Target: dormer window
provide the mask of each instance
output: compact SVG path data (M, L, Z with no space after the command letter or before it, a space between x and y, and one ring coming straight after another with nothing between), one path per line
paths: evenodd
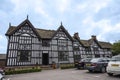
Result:
M49 47L50 47L50 41L48 40L42 40L42 46Z

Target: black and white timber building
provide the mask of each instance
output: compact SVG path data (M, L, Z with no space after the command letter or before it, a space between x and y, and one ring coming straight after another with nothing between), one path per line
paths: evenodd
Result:
M65 63L75 63L73 62L82 58L91 57L111 57L111 44L107 42L101 42L96 39L96 36L92 36L92 38L88 40L81 40L79 37L78 33L75 33L73 37L69 34L67 30L63 27L62 22L60 26L57 30L50 30L38 29L33 26L31 22L27 19L25 20L17 26L10 26L8 30L5 35L6 35L8 40L7 53L6 62L6 66L32 66L37 64L38 65L49 65L53 63L54 61L56 64Z

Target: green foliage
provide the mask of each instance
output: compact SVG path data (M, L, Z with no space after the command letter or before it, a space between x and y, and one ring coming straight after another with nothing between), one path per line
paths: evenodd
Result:
M67 69L74 68L74 64L60 64L60 68L63 69Z
M5 71L5 73L6 75L15 74L27 73L36 72L40 72L41 70L41 68L33 68L29 69L30 68L26 69L22 69L12 70Z
M120 41L118 41L114 43L112 47L112 51L113 55L117 55L120 54Z

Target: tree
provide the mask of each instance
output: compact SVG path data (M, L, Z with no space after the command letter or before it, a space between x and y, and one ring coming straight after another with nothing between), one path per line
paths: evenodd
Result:
M118 41L114 43L113 43L112 47L112 51L113 55L117 55L120 54L120 40Z

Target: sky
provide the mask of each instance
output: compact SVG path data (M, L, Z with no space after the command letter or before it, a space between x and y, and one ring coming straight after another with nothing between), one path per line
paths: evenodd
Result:
M100 41L104 41L113 43L116 41L120 40L120 0L0 0L0 53L6 53L7 51L7 40L8 40L5 34L9 27L9 23L11 23L11 25L16 26L18 25L27 18L27 15L29 15L29 19L34 26L36 28L52 30L57 30L60 25L61 21L63 25L70 34L72 37L74 33L78 32L80 37L80 39L84 39L87 40L91 38L91 35L96 35L97 39Z

